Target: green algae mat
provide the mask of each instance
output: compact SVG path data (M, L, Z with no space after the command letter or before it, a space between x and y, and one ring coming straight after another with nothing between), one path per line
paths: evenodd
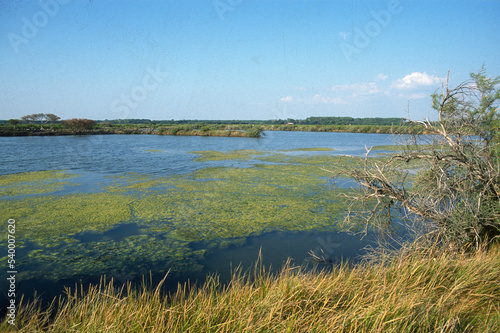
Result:
M202 267L199 263L207 251L244 242L245 238L274 231L296 231L332 229L336 227L336 220L344 214L345 204L337 200L336 194L346 189L329 187L328 178L332 175L324 170L338 161L339 157L331 156L328 149L310 148L303 150L305 154L290 154L291 151L275 151L239 150L227 152L209 151L191 152L198 163L228 160L251 161L250 167L206 167L190 174L159 177L140 174L128 174L104 177L104 181L96 182L91 190L79 183L83 175L63 170L34 172L0 176L0 214L6 222L10 218L16 220L17 267L19 279L41 278L55 280L90 275L97 276L117 271L145 274L152 270L159 272L186 272L201 271ZM3 247L7 241L2 239Z

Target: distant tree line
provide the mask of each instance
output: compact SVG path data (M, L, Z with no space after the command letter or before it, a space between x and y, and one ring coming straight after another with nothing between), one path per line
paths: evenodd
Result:
M286 131L308 131L341 132L346 131L360 133L390 133L394 126L406 125L409 123L401 118L363 118L341 117L310 117L302 119L248 120L166 120L132 119L97 120L75 118L64 120L53 114L36 113L24 116L19 119L12 119L0 121L1 125L0 136L21 135L61 135L90 133L109 134L115 133L120 134L131 131L139 133L165 132L171 134L175 132L186 133L193 131L200 131L208 135L210 131L244 131L251 132L252 136L259 137L263 131L279 130Z
M300 124L319 125L376 125L380 126L385 125L389 126L392 125L400 125L404 122L403 118L382 118L378 117L372 118L363 118L341 117L309 117L304 120L296 121Z
M47 134L58 134L54 131L60 131L64 129L69 130L75 133L82 133L91 130L96 127L97 123L96 121L89 119L79 119L75 118L61 121L61 118L54 114L37 113L23 116L19 119L10 119L6 121L0 121L0 124L9 124L11 128L2 126L0 133L0 135L25 135L36 132L43 132Z
M196 124L200 123L207 124L216 124L239 125L245 124L264 125L283 125L291 123L295 124L312 125L374 125L383 126L400 125L405 122L403 118L389 118L371 117L363 118L341 117L309 117L305 119L294 119L290 118L286 119L262 120L188 120L161 120L139 119L121 119L97 121L100 122L105 122L113 124L144 124L173 125Z

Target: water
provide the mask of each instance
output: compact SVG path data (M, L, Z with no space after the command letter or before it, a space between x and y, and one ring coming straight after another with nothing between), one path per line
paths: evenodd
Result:
M34 137L0 137L0 175L26 172L52 170L68 170L79 175L79 191L90 193L96 190L96 184L105 181L106 176L133 173L160 176L183 175L208 166L219 166L240 167L245 165L237 161L214 161L201 163L193 160L198 156L189 152L210 150L223 151L246 149L269 151L317 147L334 149L326 152L306 152L311 154L349 155L362 156L365 152L365 147L394 144L391 135L375 134L325 133L309 132L265 132L265 136L257 139L249 138L202 137L190 136L124 135ZM279 269L289 256L294 264L308 264L311 258L309 254L311 250L333 262L347 259L356 260L363 252L362 248L374 240L369 237L364 240L334 231L313 231L304 232L275 231L256 236L250 236L221 248L212 248L206 251L206 255L197 259L198 267L187 273L170 272L166 285L175 289L177 282L203 280L206 274L219 273L222 282L228 281L232 269L241 264L244 269L252 266L261 251L263 263ZM101 276L89 273L56 281L35 278L17 282L19 291L31 296L35 292L44 299L49 300L62 291L63 287L74 286L76 282L89 283L98 283ZM142 235L141 227L132 221L118 225L103 233L84 231L73 236L81 243L108 240L119 242L132 235ZM119 283L130 281L140 281L139 274L148 272L131 272L129 268L110 268L109 274ZM29 263L29 258L24 258L28 250L20 248L16 254L17 258ZM189 246L194 251L208 247L202 242L193 242ZM4 293L0 300L2 308L7 300ZM163 276L157 273L152 279L159 281ZM62 194L69 194L72 190L68 190ZM4 278L1 289L4 290Z
M205 150L227 151L242 149L269 150L279 150L317 147L332 148L334 155L351 155L360 156L365 153L365 147L393 144L392 135L380 134L369 134L267 131L264 137L256 139L248 138L205 137L193 136L124 135L69 136L41 137L0 137L0 175L21 172L52 170L69 170L91 172L106 174L117 174L133 172L144 174L165 175L188 173L207 166L193 161L196 156L187 152Z

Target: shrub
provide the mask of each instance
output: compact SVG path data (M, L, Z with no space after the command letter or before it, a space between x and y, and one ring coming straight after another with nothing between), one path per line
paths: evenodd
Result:
M500 236L500 175L498 126L499 116L497 109L500 93L498 86L500 78L487 78L483 71L471 75L471 79L454 88L443 83L443 93L432 95L433 108L437 111L438 121L410 121L400 132L413 134L401 136L403 150L382 162L368 158L368 151L362 168L354 169L345 167L337 174L354 178L362 187L362 192L351 196L351 210L344 220L348 226L358 226L361 222L366 228L373 226L384 234L399 227L402 219L406 220L408 229L418 239L428 244L436 244L444 248L457 250L478 249Z
M71 119L62 121L63 126L67 128L70 128L80 132L87 130L90 130L96 126L96 122L94 120L88 119L82 119L75 118Z

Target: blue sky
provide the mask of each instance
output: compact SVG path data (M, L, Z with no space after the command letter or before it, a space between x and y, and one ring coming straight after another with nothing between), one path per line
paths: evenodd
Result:
M174 119L302 119L310 116L409 117L415 119L434 118L429 95L438 89L450 69L450 85L458 84L485 65L489 76L500 76L500 0L442 1L438 0L380 1L344 0L317 1L183 0L173 1L133 0L129 1L95 0L0 0L0 88L1 94L0 119L18 118L31 113L53 113L63 118L117 119L122 118Z

